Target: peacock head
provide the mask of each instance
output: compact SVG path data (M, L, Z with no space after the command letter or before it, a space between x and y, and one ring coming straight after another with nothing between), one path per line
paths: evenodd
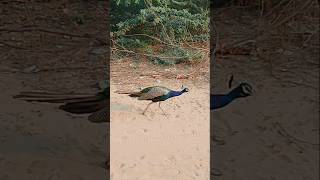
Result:
M186 86L185 88L182 84L181 88L182 90L181 91L182 93L187 92L189 92L189 90Z
M242 83L236 88L234 89L239 93L238 96L241 97L245 97L249 96L253 94L253 90L252 86L247 83Z

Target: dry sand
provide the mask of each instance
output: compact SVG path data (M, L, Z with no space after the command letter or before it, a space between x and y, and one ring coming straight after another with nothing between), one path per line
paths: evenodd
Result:
M21 179L28 180L85 180L89 179L106 180L108 173L104 167L106 156L107 125L89 123L86 116L74 116L57 109L57 105L42 103L29 103L13 99L11 97L21 91L30 90L39 90L69 92L94 92L98 90L90 87L94 83L105 78L105 60L107 56L104 45L91 38L73 38L59 34L59 32L81 35L82 34L95 34L97 38L104 38L108 32L105 25L108 21L105 8L105 2L89 1L34 1L26 3L17 1L0 1L0 28L8 28L8 32L0 33L0 44L0 165L0 180L17 180ZM77 24L73 19L83 15L88 19L81 25ZM46 29L54 33L42 33L33 29Z
M211 167L220 170L223 174L219 176L213 176L213 180L319 180L319 58L319 4L315 1L308 1L315 3L301 9L304 0L293 5L289 3L282 7L268 9L264 6L268 15L272 14L270 19L261 14L261 9L248 9L237 6L224 8L213 11L213 17L219 37L218 50L216 61L212 63L211 72L211 92L218 93L223 93L229 90L227 84L229 78L232 73L235 78L234 85L244 81L250 83L256 91L253 96L235 101L227 107L211 113L211 134L216 140L212 141L212 154ZM225 50L234 47L244 48L237 52L233 50L229 55ZM304 35L309 31L314 31L307 41ZM238 55L246 50L252 51L250 55ZM230 134L230 128L237 133ZM296 16L292 17L292 12L296 12ZM248 5L254 1L247 1Z
M184 83L191 91L178 97L173 98L161 103L161 106L168 116L163 115L162 111L158 108L158 104L152 104L148 110L145 116L141 114L143 110L149 102L147 101L139 101L126 95L115 94L114 91L126 88L131 88L115 84L111 84L111 167L110 171L112 180L191 180L195 179L204 180L209 180L209 97L209 84L196 85ZM168 81L159 83L149 84L147 85L160 85L176 89L180 89L181 83ZM138 90L136 86L133 90Z
M239 99L228 106L217 111L211 112L212 130L212 134L219 141L212 141L212 167L220 170L224 174L221 176L213 176L214 179L233 180L300 180L315 180L319 179L319 89L319 68L311 66L300 66L300 69L295 71L299 76L287 77L289 73L276 71L283 81L276 80L270 74L266 65L259 61L253 61L250 59L235 57L234 58L218 60L214 72L214 83L213 91L217 93L228 91L227 84L228 77L232 72L235 76L236 84L242 81L252 84L255 89L254 95L244 99ZM297 82L299 78L304 78L313 83L314 88L301 84L293 84L289 82ZM299 58L295 63L304 63L304 59ZM231 134L229 128L236 133ZM297 51L297 54L302 53ZM317 61L316 59L308 58Z
M59 180L63 179L74 180L100 179L102 180L107 178L108 173L104 167L104 162L106 158L106 148L107 126L103 124L94 124L87 121L87 116L72 116L58 109L56 105L41 103L29 103L13 99L11 95L17 94L23 87L19 81L8 74L2 73L0 80L0 88L2 91L0 98L0 180L15 180L19 179L32 180Z

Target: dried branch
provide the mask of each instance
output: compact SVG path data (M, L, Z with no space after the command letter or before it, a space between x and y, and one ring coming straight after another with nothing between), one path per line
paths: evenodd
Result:
M36 31L37 32L41 32L58 35L65 36L80 38L85 38L94 39L98 41L103 44L107 45L108 44L106 40L106 38L96 37L94 35L88 34L76 34L64 32L56 30L52 30L38 27L24 27L22 28L0 28L0 33L3 32L1 33L24 32L32 32Z

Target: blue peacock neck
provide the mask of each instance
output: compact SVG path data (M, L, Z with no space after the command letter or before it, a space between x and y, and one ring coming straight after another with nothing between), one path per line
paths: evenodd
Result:
M179 96L184 93L183 92L183 91L170 91L169 96L172 97Z
M233 90L227 94L227 95L230 100L231 101L237 98L241 97L238 89L237 88Z

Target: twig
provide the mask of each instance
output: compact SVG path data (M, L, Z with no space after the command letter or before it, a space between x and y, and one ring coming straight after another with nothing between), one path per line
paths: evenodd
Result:
M275 25L274 24L274 28L276 28L285 23L294 17L302 11L304 11L308 5L309 6L311 3L312 5L312 0L307 1L304 5L303 4L299 10L297 10L293 13L287 17L285 18L281 21Z
M272 24L280 19L281 19L281 15L285 13L285 10L288 10L291 4L294 3L294 0L292 0L285 4L285 7L282 7L279 11L281 12L276 14L278 14L278 16L274 18L273 18L272 22L269 23Z
M285 3L287 0L283 0L281 1L276 5L265 15L264 14L264 18L268 18L267 17L272 15L275 11L276 9L281 7L281 5Z
M187 56L179 56L181 57L167 56L169 57L155 55L151 54L139 53L134 51L123 49L111 48L113 51L118 51L125 52L129 53L136 54L149 57L153 57L163 59L181 59L189 57Z
M46 28L32 27L27 27L25 28L17 28L13 29L7 28L0 28L0 33L3 32L7 33L14 32L30 32L35 31L58 35L65 36L80 38L90 38L95 39L100 42L104 44L107 44L107 41L102 38L98 37L93 36L95 35L87 34L76 34L68 33L60 31L45 29Z
M1 3L5 4L10 3L27 3L26 0L6 0L8 1L3 0L1 1L0 2Z
M172 45L173 43L170 38L166 31L166 29L163 23L161 22L163 21L158 22L160 23L163 29L163 33L167 36L169 42L170 40L171 42ZM149 7L147 8L152 8L153 7L151 2L148 1L150 0L144 0L145 4ZM155 11L153 11L153 15L158 17Z
M78 67L58 67L54 68L40 69L38 72L54 71L62 71L77 70L87 70L94 69L92 70L97 69L104 69L107 67L105 66L99 66L91 67L91 68L87 66L80 66Z
M268 58L267 62L268 60L270 67L270 75L275 79L281 82L282 83L288 83L293 84L298 86L302 86L310 88L317 90L318 90L318 88L313 86L309 84L301 83L294 81L284 80L279 77L276 74L275 76L273 69L275 68L273 68L274 66L272 62L272 59Z
M128 36L126 37L135 36L145 36L155 40L161 43L166 45L175 47L180 48L181 48L180 46L173 44L168 43L163 41L160 39L153 36L152 36L145 34L132 34L130 35L120 35L123 36ZM186 43L187 45L193 49L195 49L203 51L208 51L206 52L210 51L208 49L193 47L190 45Z
M151 54L140 53L126 49L126 48L120 45L116 42L114 42L115 44L116 45L122 48L123 49L114 48L110 48L115 51L120 51L129 53L136 54L144 56L151 57L167 59L183 59L188 57L189 56L184 56L176 57L172 56L168 57L163 57L162 55L162 57L157 55ZM200 51L196 53L192 56L195 56L200 53Z
M0 45L1 44L8 47L16 49L25 50L30 50L22 47L21 47L10 44L2 41L0 41Z
M315 30L310 34L312 35L308 35L310 36L304 40L302 44L304 46L302 47L306 47L308 43L311 39L316 33L319 33L319 28L315 28L317 29Z
M67 52L72 50L76 48L73 48L59 50L56 50L42 49L29 48L21 47L14 45L1 41L0 40L0 44L1 44L10 48L26 51L37 52L55 53L60 52L65 52L65 51ZM75 47L77 48L79 47Z
M289 134L282 126L279 122L274 122L273 125L276 130L277 128L278 133L282 136L286 138L289 142L293 143L298 144L298 142L309 145L314 146L319 146L319 143L312 143L295 137Z

